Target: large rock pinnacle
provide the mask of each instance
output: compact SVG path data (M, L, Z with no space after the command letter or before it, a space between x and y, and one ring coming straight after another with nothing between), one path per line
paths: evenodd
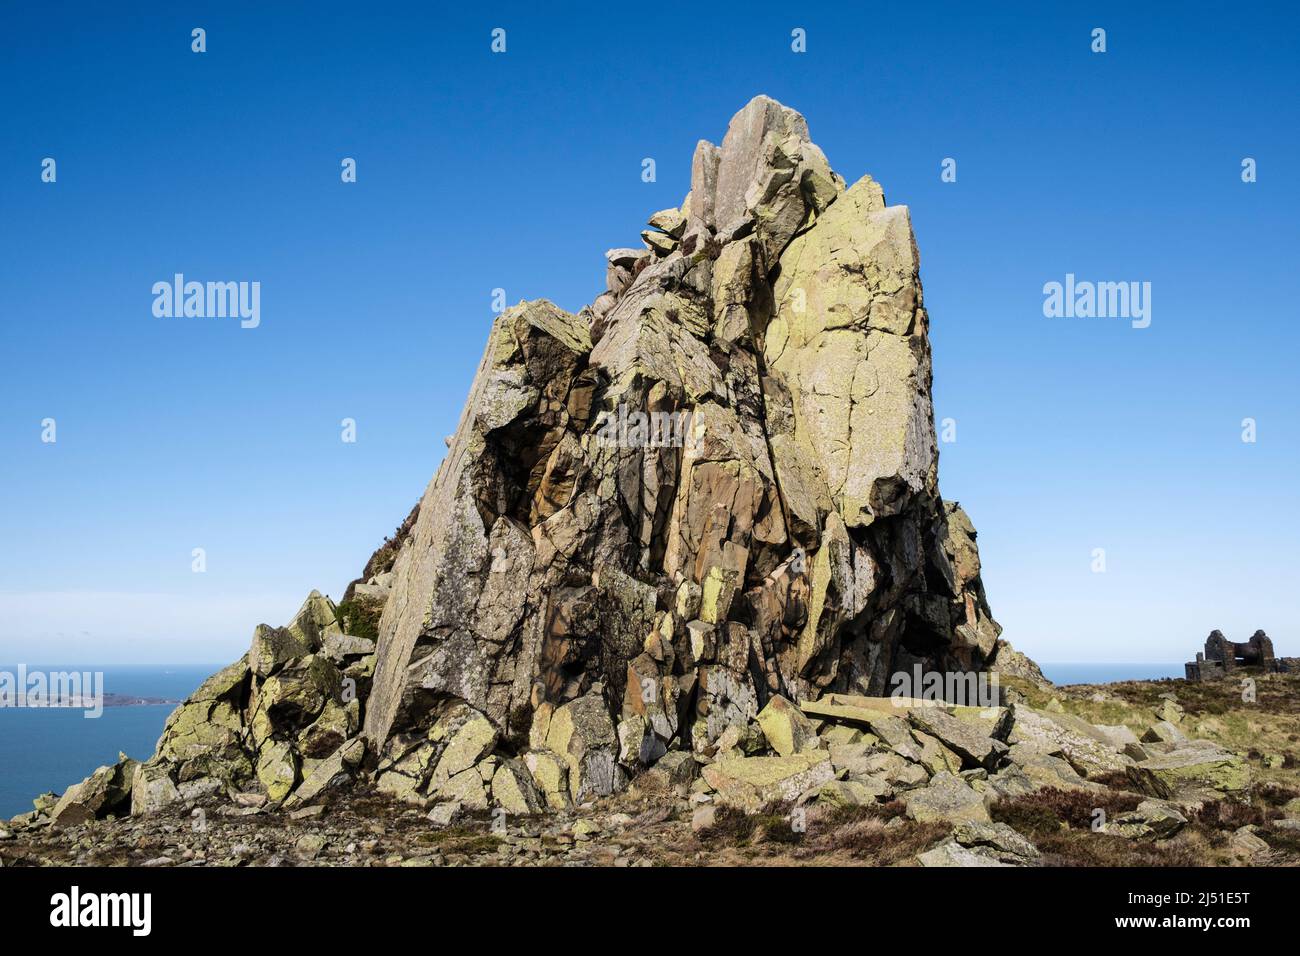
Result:
M593 694L610 722L641 720L643 738L624 756L624 769L664 748L705 748L731 723L747 721L775 694L802 700L832 690L880 695L896 669L980 669L991 656L999 632L985 603L972 527L962 510L940 500L930 390L931 364L916 250L907 208L886 206L881 188L867 176L848 189L810 139L802 115L760 95L732 119L720 148L701 141L692 162L692 188L681 209L656 213L643 250L611 250L606 293L575 316L544 301L519 304L498 318L448 456L424 495L417 520L395 563L365 723L368 739L397 757L392 741L420 731L455 701L484 713L511 749L546 749L557 715Z
M609 792L654 763L685 770L766 731L804 782L824 782L826 766L794 751L807 734L794 707L831 694L882 695L896 672L984 670L992 663L1000 634L985 600L973 527L964 512L938 494L927 325L910 217L867 176L848 188L811 141L802 115L760 95L732 119L720 148L701 140L692 159L692 188L681 207L653 213L641 248L608 251L605 291L576 315L543 300L520 303L497 318L447 456L411 516L371 559L338 606L314 592L290 626L258 628L249 655L212 678L173 715L152 761L128 768L136 813L219 789L245 804L301 805L363 773L397 799L526 813L566 807Z

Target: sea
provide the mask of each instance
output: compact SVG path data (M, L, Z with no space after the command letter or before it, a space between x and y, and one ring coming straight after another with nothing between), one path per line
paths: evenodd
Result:
M87 720L78 709L0 707L0 821L32 809L32 798L47 791L60 792L102 766L114 763L120 751L141 761L151 756L173 704L104 707L101 717ZM105 692L127 696L182 700L224 665L205 666L75 667L80 671L103 671ZM1145 680L1184 676L1182 663L1120 663L1060 662L1039 663L1046 677L1057 684L1093 684L1129 680ZM28 665L28 671L74 669L69 667Z
M32 809L32 798L46 791L60 792L89 775L95 768L117 762L119 751L142 761L152 755L165 722L176 704L106 706L98 718L87 718L76 708L0 707L0 822ZM27 664L28 674L40 671L103 672L103 693L181 701L224 665L198 666L129 666L45 665ZM16 667L0 665L0 669L15 673Z
M1047 679L1058 685L1079 684L1097 684L1136 680L1157 680L1167 678L1185 678L1184 663L1152 662L1141 663L1123 662L1118 663L1092 662L1038 662L1040 668Z

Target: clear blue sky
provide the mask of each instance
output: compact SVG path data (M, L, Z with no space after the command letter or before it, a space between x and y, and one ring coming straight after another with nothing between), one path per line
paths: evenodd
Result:
M453 429L491 322L492 289L577 309L603 290L603 249L633 243L646 215L683 199L696 139L720 140L729 117L757 92L801 110L833 166L851 182L868 171L913 212L935 353L936 417L957 419L958 441L941 446L941 490L966 506L978 528L990 601L1009 638L1040 660L1184 660L1214 626L1239 639L1264 626L1285 653L1300 654L1297 489L1298 84L1297 15L1270 4L1170 5L1169 12L1132 11L1135 5L973 4L595 5L552 15L543 4L486 4L469 13L433 4L228 3L3 4L0 17L0 661L220 663L240 654L257 622L283 623L313 586L336 596L422 492ZM154 318L151 286L179 271L194 279L260 281L261 327L244 331L234 320ZM1152 282L1152 327L1136 331L1121 319L1045 319L1042 286L1071 272L1083 279ZM341 158L357 159L358 183L340 183ZM489 52L492 28L507 29L507 54ZM1242 157L1258 160L1258 183L1241 183ZM206 28L208 53L191 53L191 28ZM1090 52L1092 28L1107 29L1107 53ZM40 182L42 158L57 159L57 183ZM944 157L958 160L958 182L939 181ZM358 442L340 441L342 418L357 419ZM206 548L208 572L191 573L192 548ZM1240 421L1257 419L1258 442L1242 443ZM642 158L657 159L657 183L641 182ZM44 418L57 419L57 444L40 442ZM1091 573L1092 549L1106 549L1107 573ZM790 51L793 28L807 30L807 53Z

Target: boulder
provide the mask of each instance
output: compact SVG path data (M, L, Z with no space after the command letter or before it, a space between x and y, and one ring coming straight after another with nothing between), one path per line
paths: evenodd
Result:
M314 765L285 803L286 809L293 809L314 801L322 795L350 784L365 757L367 748L366 741L361 738L356 738L344 744L338 751Z
M666 753L666 745L642 716L634 715L621 721L616 728L619 744L619 764L631 773L652 765Z
M572 803L568 781L568 763L562 756L549 751L533 748L524 757L524 762L545 802L550 809L560 811L571 809Z
M618 741L615 729L603 699L599 694L590 693L557 709L550 719L546 737L546 749L563 757L567 763L570 795L575 803L581 803L592 797L611 794L623 777L617 765Z
M136 770L132 786L131 814L136 816L154 813L182 799L179 791L171 776L167 764L156 761L149 761L139 765Z
M1243 793L1249 789L1252 779L1249 767L1241 757L1213 746L1188 746L1163 754L1157 754L1128 768L1128 776L1138 790L1144 793L1163 799L1195 800L1201 797Z
M808 718L794 705L781 695L774 695L758 714L756 719L769 745L778 755L785 756L817 748L820 744L815 730Z
M1156 744L1164 744L1175 746L1186 744L1190 738L1174 723L1166 720L1162 720L1152 725L1142 736L1141 742Z
M988 768L994 767L1008 748L1003 742L982 733L979 725L973 725L936 708L916 708L908 712L908 719L913 726L941 742L945 747L959 756L966 767L977 766Z
M903 793L899 796L905 804L908 817L919 822L936 822L959 823L965 821L991 823L985 797L971 787L959 777L947 772L940 772L933 777L928 786Z
M253 741L258 745L274 736L294 735L317 719L330 701L341 701L341 676L335 664L325 655L310 654L281 665L275 674L263 680L256 692L249 721Z
M1155 711L1156 716L1161 723L1179 724L1184 718L1184 708L1171 698L1165 697Z
M1047 753L1062 756L1080 775L1087 776L1124 770L1133 763L1106 734L1081 719L1068 714L1048 711L1036 711L1022 704L1015 707L1014 722L1008 739L1010 743L1030 743Z
M849 778L854 779L862 779L868 777L878 777L898 791L910 790L926 786L930 780L930 775L922 765L910 761L896 753L890 752L877 752L868 756L859 768L855 767L849 770Z
M843 780L833 780L823 785L817 793L817 802L832 806L870 806L893 796L893 788L879 778L858 778Z
M1005 823L989 823L967 820L956 824L951 839L917 856L922 866L931 867L1000 866L1037 865L1042 855L1031 842Z
M955 841L968 848L987 847L997 852L1006 863L1040 859L1040 853L1033 843L1005 823L985 823L974 821L962 821L955 826L953 836Z
M1121 815L1106 823L1104 832L1131 838L1146 838L1163 839L1175 835L1186 825L1187 819L1175 805L1161 800L1148 799L1143 801L1135 810Z
M458 774L475 767L491 753L499 738L498 730L483 714L465 704L454 704L438 719L428 733L428 738L438 754L429 786L431 791L438 790Z
M932 775L942 771L953 773L960 773L964 763L962 755L951 749L938 739L914 728L913 735L920 750L919 763L927 769ZM1000 747L1006 746L997 742Z
M1128 726L1121 725L1093 725L1095 729L1104 735L1111 744L1122 752L1126 752L1126 747L1140 743L1137 736Z
M261 625L256 629L248 657L248 664L251 670L260 677L268 677L290 660L312 654L322 648L322 631L329 626L337 624L337 611L333 603L317 591L312 591L290 624L279 628Z
M48 812L54 826L69 826L84 823L114 814L129 813L134 779L139 763L122 755L117 763L99 768L83 781L68 788Z
M1260 854L1267 852L1270 848L1268 843L1257 835L1250 826L1243 826L1235 831L1229 839L1229 851L1234 858L1243 861L1249 861Z
M968 848L950 839L916 856L921 866L929 868L970 867L1002 867L1014 865L1002 861L999 854L990 848L979 846Z
M699 765L693 754L683 751L669 751L635 781L639 789L651 791L669 791L684 797L699 774Z
M703 778L717 793L717 802L722 805L736 807L747 812L756 812L771 803L794 801L806 792L816 790L831 780L834 774L828 753L812 751L783 756L725 758L703 768Z
M990 670L997 675L1023 680L1034 686L1045 689L1055 686L1045 677L1037 664L1025 655L1017 650L1007 640L999 638L990 663Z
M535 785L528 769L519 759L502 760L492 777L491 790L493 803L513 815L530 815L542 812L546 806L545 798Z
M298 761L297 756L287 741L270 741L264 745L258 757L256 768L257 776L272 803L280 803L288 796L298 781Z
M1030 792L1040 789L1049 788L1064 790L1101 790L1098 784L1091 783L1081 776L1069 762L1034 745L1019 744L1012 746L1008 754L1017 773L1009 775L1004 771L992 778L993 789L1001 791L1005 786L1019 791L1024 783L1028 783Z
M669 208L652 214L647 222L650 226L665 233L674 238L680 239L686 227L687 218L679 209Z
M340 631L327 634L323 646L325 655L338 664L342 664L352 659L368 656L375 652L376 642L371 639L344 634Z

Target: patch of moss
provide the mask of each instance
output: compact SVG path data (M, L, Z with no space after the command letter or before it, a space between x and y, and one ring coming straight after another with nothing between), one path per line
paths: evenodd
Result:
M337 617L346 634L378 641L378 627L384 604L382 600L376 598L360 596L337 604Z

